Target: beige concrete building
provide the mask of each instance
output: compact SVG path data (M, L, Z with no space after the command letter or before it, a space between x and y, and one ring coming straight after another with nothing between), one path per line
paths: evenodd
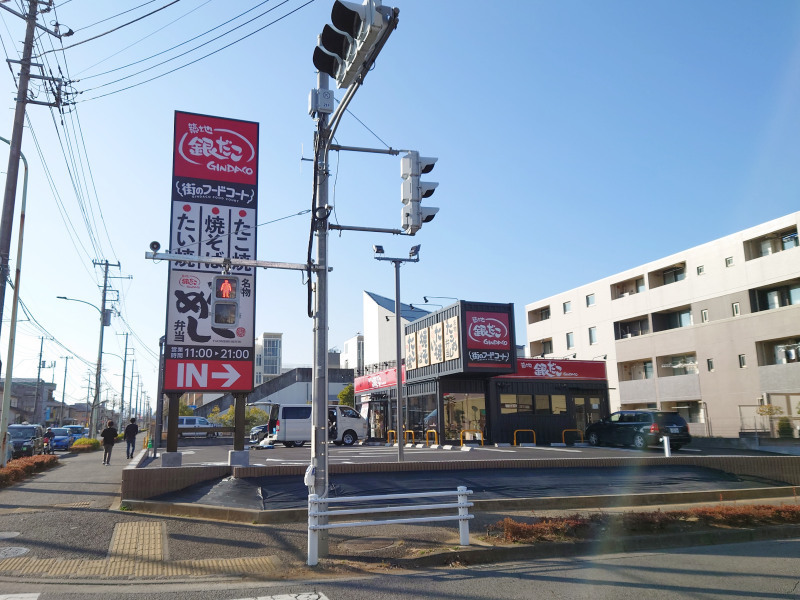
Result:
M792 417L796 437L800 418L800 250L798 243L798 212L526 305L528 348L531 356L575 357L581 359L607 359L611 408L653 408L677 410L689 421L693 435L736 437L742 432L775 431L777 417L765 416L761 405L773 405L771 412Z

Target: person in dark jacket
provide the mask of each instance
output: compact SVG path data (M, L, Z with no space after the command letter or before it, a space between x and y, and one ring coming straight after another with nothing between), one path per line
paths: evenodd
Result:
M126 454L128 459L132 459L135 450L136 436L138 434L139 430L135 417L131 417L130 422L126 427L124 431L124 438L126 442Z
M104 452L103 463L105 465L109 465L111 453L118 434L118 432L114 425L114 421L108 421L107 426L101 433L101 437L103 441Z

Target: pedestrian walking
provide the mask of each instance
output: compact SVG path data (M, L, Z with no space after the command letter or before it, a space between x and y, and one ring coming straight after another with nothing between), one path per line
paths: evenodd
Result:
M136 435L138 434L139 430L135 417L131 417L130 422L126 427L124 431L124 438L126 442L126 454L128 459L132 459L134 454L136 441Z
M104 453L103 462L104 465L109 465L112 449L118 435L118 431L114 426L114 421L108 421L107 426L101 433L101 437L103 440Z

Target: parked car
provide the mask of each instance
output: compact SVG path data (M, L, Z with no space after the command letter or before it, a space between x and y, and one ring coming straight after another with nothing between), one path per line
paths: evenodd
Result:
M612 445L632 446L643 450L652 445L663 444L663 436L668 436L671 449L675 451L692 441L687 422L677 412L665 411L633 410L615 412L608 417L589 425L584 435L591 446Z
M288 447L299 447L311 441L311 431L312 405L282 404L268 404L269 421L267 426L268 432L261 445L273 444L279 442ZM367 421L350 406L332 405L328 407L328 416L329 440L337 445L353 446L359 439L365 439L367 435Z
M86 436L85 431L83 427L79 425L66 425L62 427L66 429L70 432L74 439L76 439Z
M256 444L260 442L268 435L270 428L269 423L266 424L258 425L251 428L250 433L250 443Z
M44 450L43 436L44 431L40 425L20 424L8 425L8 430L11 436L11 440L13 445L13 457L32 456L35 454L43 454Z
M59 428L52 428L53 437L51 442L53 450L62 450L64 451L69 450L75 439L69 429L65 427Z
M196 431L197 428L205 428L216 427L216 425L203 417L185 416L178 417L178 437L190 437L195 436L204 437L215 437L220 434L213 432Z

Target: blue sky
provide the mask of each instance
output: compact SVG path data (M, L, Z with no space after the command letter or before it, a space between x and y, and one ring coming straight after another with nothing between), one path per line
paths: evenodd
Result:
M518 342L525 342L524 304L797 210L800 168L800 3L792 1L622 1L515 2L396 0L401 21L350 107L340 127L336 139L343 145L413 149L440 159L430 178L441 183L428 204L440 207L439 215L413 238L363 233L330 234L330 347L338 347L362 329L362 290L394 297L392 265L373 260L372 244L383 244L389 255L404 256L413 244L422 244L421 261L402 268L402 302L421 304L423 295L515 303ZM65 355L79 356L68 364L66 402L86 399L86 382L97 354L98 318L91 307L55 300L59 294L99 304L101 275L91 259L122 263L111 283L120 291L119 317L106 332L106 352L122 355L126 330L148 395L155 398L158 339L163 334L167 265L143 259L151 240L168 240L172 126L175 109L260 122L260 224L308 210L311 200L311 151L315 124L307 113L307 94L317 81L311 58L317 35L329 20L331 1L272 1L213 33L136 66L100 75L163 51L217 26L260 2L181 1L135 24L46 57L49 67L70 73L75 105L62 117L43 106L29 106L23 149L31 165L20 295L33 316L54 340L44 341L45 378L63 384ZM334 220L346 226L399 227L400 157L340 152L332 155ZM284 364L311 364L312 324L305 314L305 290L298 272L259 271L257 289L257 331L284 332ZM167 0L102 3L68 0L42 19L77 31L62 43L72 46L167 4ZM304 262L309 218L304 214L259 227L258 258L271 261ZM35 377L42 329L27 321L20 322L13 375ZM234 33L153 70L104 87L100 85L185 51L271 7L274 11ZM62 143L89 159L72 169L86 185L87 229L62 152ZM24 32L20 20L2 10L0 33L6 55L16 59ZM0 83L0 136L10 137L15 81L7 71ZM146 84L97 98L199 58L285 15L289 15L226 49ZM119 393L122 360L107 356L105 375L112 396ZM5 366L11 295L8 291L0 348ZM49 186L33 138L35 133L55 185ZM16 257L16 218L11 263Z

